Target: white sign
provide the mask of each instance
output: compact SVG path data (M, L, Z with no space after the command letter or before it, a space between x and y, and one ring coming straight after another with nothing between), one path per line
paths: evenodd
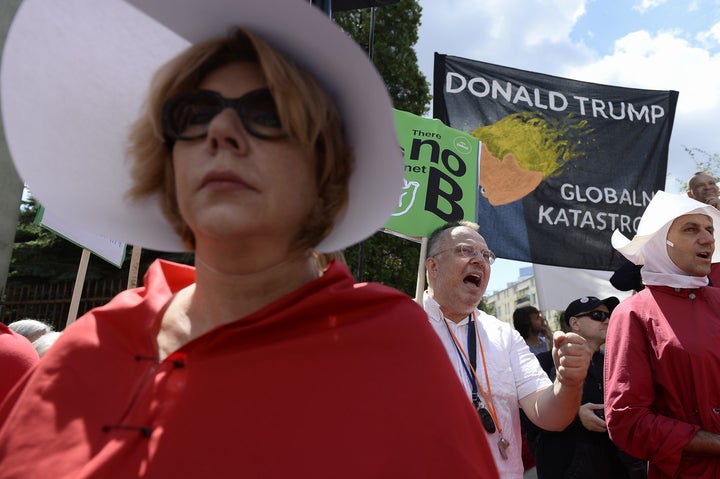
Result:
M51 213L41 207L34 222L81 247L89 250L98 256L119 268L121 268L125 258L126 250L126 244L92 233L83 230L73 225L72 222Z
M632 295L632 292L619 291L608 281L614 272L560 267L544 265L533 265L538 299L538 310L564 310L571 301L586 296L595 296L602 299L615 295L621 301Z

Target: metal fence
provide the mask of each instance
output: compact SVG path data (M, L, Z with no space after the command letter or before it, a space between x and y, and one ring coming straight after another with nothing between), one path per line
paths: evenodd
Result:
M7 284L5 289L0 296L0 321L7 324L20 319L29 318L38 319L53 325L56 331L60 331L64 329L67 322L75 281L29 285L19 285ZM84 285L78 309L77 318L94 307L103 305L127 286L121 279L110 280L102 279L100 280L87 280Z

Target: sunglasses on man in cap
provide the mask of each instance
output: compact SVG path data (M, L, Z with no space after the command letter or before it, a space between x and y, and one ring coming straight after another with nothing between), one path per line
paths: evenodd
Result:
M619 303L619 299L613 296L607 298L602 300L593 296L586 296L572 301L565 310L565 318L578 317L588 317L593 320L602 322L609 319L611 313ZM598 310L596 309L602 305L606 306L609 312Z
M599 310L590 311L590 312L573 315L576 317L588 317L593 320L602 322L610 318L610 313L605 311Z

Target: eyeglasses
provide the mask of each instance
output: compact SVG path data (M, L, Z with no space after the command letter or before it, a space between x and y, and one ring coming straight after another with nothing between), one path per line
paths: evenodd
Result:
M209 125L213 118L225 109L230 108L236 112L247 132L258 138L265 139L278 139L287 137L287 133L283 129L277 111L274 99L269 89L265 88L252 91L238 98L228 99L216 92L208 90L196 90L181 93L167 100L163 107L162 122L163 131L167 145L171 148L177 140L188 141L202 138L207 135Z
M494 263L496 256L491 250L476 248L470 245L464 244L460 244L453 247L438 252L432 256L437 256L445 252L453 250L459 256L469 259L474 259L480 256L490 265Z
M610 318L611 314L608 312L600 310L595 310L590 312L574 315L574 317L581 317L586 316L595 321L599 321L601 322L606 320Z

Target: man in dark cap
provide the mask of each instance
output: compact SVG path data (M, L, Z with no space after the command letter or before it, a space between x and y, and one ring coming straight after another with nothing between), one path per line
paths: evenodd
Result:
M720 210L683 195L676 195L658 191L644 212L632 240L616 229L611 242L615 249L641 268L644 290L624 300L614 311L607 334L606 351L609 358L605 372L605 410L609 435L617 445L637 457L648 460L648 478L668 478L717 479L720 475L720 425L718 408L720 364L717 345L720 340L720 290L716 287L708 287L712 264L720 262L720 251L716 246L720 240Z
M610 314L619 303L618 298L612 296L602 300L591 295L574 300L567 306L564 315L569 331L576 333L586 339L588 345L594 352L584 384L581 404L576 418L564 431L556 432L541 430L537 436L535 454L538 478L551 478L572 477L617 479L646 477L644 464L622 453L610 440L604 418L603 405L603 378L604 354L600 348L604 344L609 322ZM555 373L550 361L541 361L551 379Z

